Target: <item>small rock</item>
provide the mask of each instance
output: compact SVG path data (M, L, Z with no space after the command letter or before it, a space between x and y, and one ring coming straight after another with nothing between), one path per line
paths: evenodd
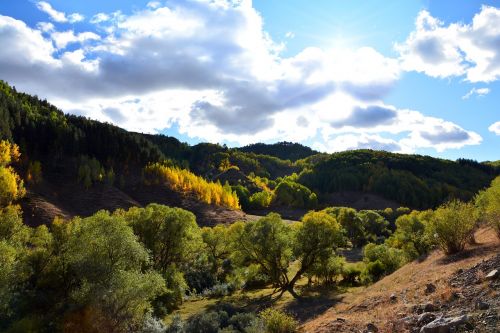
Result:
M424 312L432 312L437 311L437 307L432 303L426 303L423 308L424 310Z
M436 315L432 313L428 312L421 314L418 318L417 322L418 326L422 326L427 324L435 320L436 319Z
M461 325L466 323L468 319L466 315L462 315L464 316L446 318L440 317L426 325L421 328L420 333L447 333L455 330L457 326Z
M397 301L397 297L396 294L392 293L390 296L390 301L394 303Z
M340 317L336 319L336 321L341 322L346 322L346 319L342 318L341 319Z
M457 270L457 274L461 274L465 271L461 268Z
M425 293L428 294L434 293L436 290L436 286L434 284L430 283L429 282L426 286Z
M369 323L368 322L366 331L370 333L378 333L378 329L373 323Z
M490 307L488 303L481 301L479 301L478 303L477 301L476 308L480 310L486 310L490 308L488 307Z
M492 280L498 278L500 275L500 273L498 269L495 269L493 270L486 275L485 278L487 280Z

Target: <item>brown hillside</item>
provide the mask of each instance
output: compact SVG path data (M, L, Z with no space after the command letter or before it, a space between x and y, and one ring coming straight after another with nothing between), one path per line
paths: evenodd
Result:
M114 186L98 184L86 189L80 185L73 182L58 179L49 183L46 179L38 186L28 186L28 194L20 203L23 210L26 223L33 226L51 223L56 216L67 218L78 216L88 216L102 209L113 211L119 208L127 209L133 206L144 206L150 203L158 203L170 206L184 208L194 213L200 226L232 223L237 220L247 220L246 215L242 212L218 206L206 204L189 195L172 191L164 187L136 185L120 189Z
M464 314L468 317L467 324L462 325L457 332L500 332L500 280L488 281L485 277L492 269L500 269L500 243L491 229L483 229L476 233L477 244L468 247L464 253L452 256L445 256L441 251L437 251L421 262L416 261L406 265L373 285L339 296L340 301L325 312L317 317L306 322L302 327L304 332L369 332L368 324L374 324L379 332L421 332L421 327L434 318L454 318ZM452 332L448 330L424 331L427 332Z
M370 193L366 193L358 191L345 191L343 192L337 192L325 195L321 197L324 206L340 206L351 207L360 210L367 209L382 210L386 208L391 208L395 209L402 206L402 205L392 200L387 199L375 194Z

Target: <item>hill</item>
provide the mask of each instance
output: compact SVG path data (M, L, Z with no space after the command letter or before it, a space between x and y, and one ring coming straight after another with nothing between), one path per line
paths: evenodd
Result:
M272 156L285 160L297 161L297 160L306 158L313 155L317 154L319 153L306 146L302 145L298 143L286 142L279 142L274 144L270 144L258 143L245 146L237 149L239 151Z
M423 260L410 263L372 285L337 296L337 301L327 311L308 321L303 326L304 332L360 332L367 329L367 325L371 324L378 328L378 332L452 332L457 327L438 330L419 330L424 326L439 317L447 319L460 317L466 315L469 328L463 331L486 332L497 332L499 322L498 313L500 306L500 280L487 280L486 275L500 266L500 256L498 252L500 242L491 229L482 229L476 233L477 244L469 246L465 252L450 257L437 250Z
M480 189L486 187L500 170L497 163L481 163L464 159L453 161L433 158L428 156L398 154L381 151L361 150L329 154L321 154L298 143L255 144L239 148L229 148L223 145L202 143L191 146L172 137L129 132L114 125L64 113L46 101L17 91L4 82L0 82L0 138L19 144L23 158L15 167L27 181L29 193L23 204L28 208L32 220L49 221L57 211L67 215L88 214L99 209L126 208L131 205L145 203L137 193L151 201L199 209L197 216L207 224L228 223L243 217L241 212L205 202L194 196L175 189L167 195L144 185L143 170L149 163L158 163L188 170L202 179L223 185L227 182L237 196L244 211L261 214L271 211L278 211L286 216L297 218L309 209L331 206L350 206L360 209L379 209L402 206L424 209L435 207L451 198L469 199ZM216 208L220 211L216 218L208 212Z

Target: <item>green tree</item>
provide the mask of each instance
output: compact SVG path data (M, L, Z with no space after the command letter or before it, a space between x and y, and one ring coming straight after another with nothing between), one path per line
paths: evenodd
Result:
M369 280L374 281L378 280L383 276L391 273L398 269L404 262L404 258L401 250L390 247L385 244L378 244L368 243L363 250L363 260L366 265L366 272L368 275Z
M232 245L235 250L234 256L239 265L257 264L262 272L269 277L275 287L284 291L288 288L289 281L287 273L292 256L293 233L291 227L283 221L277 213L272 213L258 220L245 223L241 222L231 226L231 231Z
M443 251L448 254L452 254L463 250L467 242L471 237L476 225L477 219L476 211L474 205L470 203L465 203L457 200L453 200L437 208L433 217L428 225L427 231Z
M433 239L429 239L429 235L426 231L426 227L432 218L433 212L429 210L422 212L414 211L409 214L398 217L396 221L396 231L388 238L386 242L389 246L403 250L406 260L409 261L413 260L429 252L432 247Z
M139 239L150 252L154 268L162 273L169 269L171 265L180 266L187 264L192 261L194 257L198 256L197 250L201 249L202 241L200 229L196 223L195 216L191 212L178 208L173 208L157 204L151 204L143 208L134 207L123 213L125 218Z
M165 308L168 312L182 303L182 297L188 287L182 273L188 270L202 253L202 241L200 229L196 223L194 214L179 208L173 208L157 204L151 204L144 208L131 208L126 212L121 212L140 240L151 254L153 268L161 273L165 281L167 290L155 302L158 308Z
M380 237L387 236L389 232L388 228L389 222L382 216L376 212L372 210L363 210L358 212L358 216L362 223L365 231L365 239L372 242L376 242Z
M301 223L297 224L297 227L294 244L294 254L300 264L298 271L288 283L285 289L295 296L296 295L293 289L296 283L304 274L312 271L318 263L326 261L336 255L335 250L339 247L345 245L342 229L340 225L335 218L323 211L321 212L310 212L304 216Z
M367 243L366 242L365 227L358 215L355 209L351 208L343 207L332 207L325 210L331 216L335 217L345 231L348 238L354 247L360 247Z
M479 212L481 218L487 222L496 232L500 239L500 177L496 177L491 183L490 187L485 190L481 191L476 197L476 204L478 208Z
M202 228L202 237L204 245L210 261L212 265L212 273L216 276L220 275L223 261L229 257L230 251L230 245L228 229L225 225L218 225L214 227L206 227Z

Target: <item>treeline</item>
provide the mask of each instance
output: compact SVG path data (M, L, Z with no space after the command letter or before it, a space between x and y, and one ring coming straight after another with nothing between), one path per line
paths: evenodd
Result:
M78 116L66 115L45 100L41 100L35 96L17 92L2 81L0 83L0 139L5 139L18 144L26 160L38 160L45 161L44 165L56 167L63 158L76 157L84 155L98 159L100 163L108 167L113 167L117 170L122 170L132 166L143 166L148 162L161 160L166 158L159 148L141 135L129 132L107 123L102 123Z
M199 176L197 176L188 170L157 163L147 165L144 169L144 177L146 185L165 185L169 188L176 191L192 193L201 201L206 203L224 206L235 209L240 209L240 207L237 195L228 184L222 185L218 182L210 182Z
M389 153L384 151L358 150L332 154L327 158L320 159L317 163L306 166L299 176L298 182L320 193L330 193L342 191L359 191L375 193L409 207L424 209L436 207L442 203L453 198L468 200L472 198L476 192L487 186L495 176L499 174L499 169L494 166L469 160L460 160L456 162L434 158L427 156Z
M252 144L236 149L243 152L247 152L254 153L260 155L267 155L276 157L283 160L289 160L293 162L302 159L306 158L313 155L318 154L318 152L313 150L310 148L297 143L288 142L284 141L273 144L268 144L260 143Z
M417 155L396 154L378 151L362 150L330 154L319 154L307 147L283 141L274 145L256 144L241 148L229 148L224 145L205 143L190 146L172 137L131 133L112 125L73 115L66 115L45 100L19 92L0 80L0 139L5 139L18 144L24 154L20 164L25 171L31 163L38 162L47 175L70 174L87 185L108 180L116 181L118 185L140 178L140 172L148 163L167 163L192 172L209 180L214 180L230 170L237 170L244 179L229 181L229 185L245 187L236 191L245 210L245 202L254 202L248 207L259 206L273 201L272 195L281 180L290 178L295 172L299 176L292 179L293 183L283 183L282 188L293 187L302 193L290 199L286 190L284 199L277 198L275 202L285 206L310 208L316 200L320 206L328 206L328 193L347 191L358 191L375 193L409 207L421 209L434 208L452 198L468 200L479 190L485 187L500 171L498 163L479 163L472 160L460 159L455 162ZM80 170L83 159L97 162L108 176L93 181L87 170ZM315 195L317 199L304 200L301 196L309 191ZM86 172L85 178L80 174Z

